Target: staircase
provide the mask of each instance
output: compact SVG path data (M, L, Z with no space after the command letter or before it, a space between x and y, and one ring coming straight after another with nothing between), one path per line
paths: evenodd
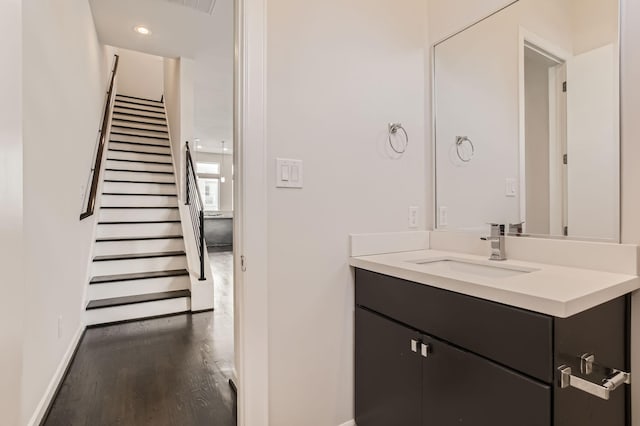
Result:
M92 272L87 295L86 325L93 325L190 311L190 282L178 206L177 191L164 107L162 102L116 94L113 112L96 236Z

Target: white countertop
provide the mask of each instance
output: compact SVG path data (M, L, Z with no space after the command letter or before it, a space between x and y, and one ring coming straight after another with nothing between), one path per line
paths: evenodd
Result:
M501 262L489 261L487 257L461 253L427 249L423 250L350 257L350 265L359 268L476 297L557 317L566 318L631 292L640 288L640 280L637 276L571 267L553 265L514 260L508 260ZM423 260L433 260L440 258L452 258L490 265L531 269L536 271L498 279L460 272L440 272L436 274L426 272L424 266L413 262Z

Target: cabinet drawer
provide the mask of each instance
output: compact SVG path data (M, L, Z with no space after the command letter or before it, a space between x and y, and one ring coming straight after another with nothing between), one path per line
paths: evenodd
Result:
M360 269L356 269L356 304L365 307L432 335L548 383L552 383L553 361L553 325L551 317L504 305Z

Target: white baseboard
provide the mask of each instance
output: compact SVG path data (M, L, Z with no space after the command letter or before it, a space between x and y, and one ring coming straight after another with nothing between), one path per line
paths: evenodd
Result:
M355 420L350 420L346 422L338 426L357 426L355 422Z
M67 350L62 359L44 394L31 418L27 424L29 426L35 426L39 425L45 415L47 410L53 399L60 383L64 379L64 375L77 347L85 329L84 323L80 325L72 339Z

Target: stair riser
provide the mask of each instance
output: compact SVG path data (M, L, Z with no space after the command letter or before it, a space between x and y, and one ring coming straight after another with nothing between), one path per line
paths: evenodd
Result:
M144 259L115 260L109 261L94 261L92 264L92 276L97 276L136 273L173 270L187 269L186 256L174 256L172 257L164 257ZM97 285L109 285L107 284L94 284Z
M95 243L94 256L125 254L136 254L151 253L173 251L184 251L185 249L184 243L182 239L164 239L160 240L147 240L127 241L105 242L99 242Z
M111 131L117 133L129 133L138 136L146 136L156 138L167 138L168 136L166 130L160 131L154 131L133 129L126 127L121 127L113 125L112 124Z
M115 225L103 225L99 224L96 232L97 238L128 237L136 236L145 237L165 236L174 235L179 235L183 232L180 223L153 223L151 224L137 224Z
M107 160L106 164L106 168L121 169L133 170L140 171L154 171L169 172L173 172L173 167L169 164L136 163L132 162L119 161Z
M99 221L103 222L104 221L116 222L121 221L155 221L180 220L179 210L175 209L101 209L99 215Z
M109 143L109 149L113 149L143 152L153 154L171 154L169 146L161 147L149 145L130 144L113 141ZM168 157L165 156L165 158L170 158Z
M142 102L133 101L136 103L116 99L115 106L119 108L121 107L128 108L134 108L146 111L164 113L164 106L145 105L141 105Z
M189 311L191 307L190 298L180 298L151 302L142 303L106 308L85 311L85 321L87 325L93 325L151 317Z
M166 182L171 183L175 182L174 176L169 174L149 173L138 172L118 171L113 171L107 170L104 175L106 180L121 180L132 181L155 182Z
M175 184L164 184L142 183L120 182L104 182L103 188L103 192L110 193L120 193L143 194L176 194L177 189Z
M114 113L119 113L132 114L144 118L148 118L165 119L164 113L153 112L149 111L141 111L137 109L134 109L116 105L114 108Z
M143 294L149 294L159 292L184 290L190 288L190 281L188 276L181 276L177 277L168 277L110 283L89 285L87 296L88 300L97 300L118 297L124 297Z
M168 140L163 140L145 137L143 136L133 136L126 134L116 134L112 133L110 136L110 141L115 142L135 142L151 144L156 145L161 145L166 147L170 146ZM120 133L125 133L124 131Z
M122 114L119 114L115 111L113 115L113 120L121 119L124 120L131 120L144 123L151 124L156 124L165 125L167 121L163 118L151 118L134 116Z
M153 106L158 106L162 107L164 103L160 102L156 102L155 100L149 100L134 98L129 98L125 96L120 95L116 95L116 101L121 102L134 102L138 104L143 104Z
M118 119L113 119L112 122L112 126L123 127L129 127L141 130L154 131L167 133L167 126L164 124L149 124L137 122L129 121L125 119L122 120Z
M108 159L119 159L135 161L148 161L164 163L171 163L171 157L169 156L158 155L149 153L150 154L141 154L129 152L113 151L109 150L108 155Z
M177 207L177 197L164 196L160 195L144 196L109 195L102 195L102 206L113 207L131 206L134 207Z

